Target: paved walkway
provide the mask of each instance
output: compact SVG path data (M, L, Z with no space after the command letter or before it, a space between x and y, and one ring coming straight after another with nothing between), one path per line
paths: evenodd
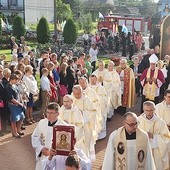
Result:
M36 126L37 124L36 122L35 124L28 126L27 127L25 131L25 136L20 139L16 139L12 137L11 133L4 135L6 136L0 137L0 170L34 170L35 164L35 155L34 151L31 146L31 134ZM107 136L104 140L97 141L96 148L96 160L93 164L93 170L99 170L102 164L109 135L113 131L122 125L123 116L122 118L122 116L118 114L114 114L111 121L107 123ZM137 103L134 108L131 109L131 111L135 111L138 115L138 111L140 104L140 100L138 97ZM36 120L39 121L38 116L39 118L39 114L36 114L35 117Z

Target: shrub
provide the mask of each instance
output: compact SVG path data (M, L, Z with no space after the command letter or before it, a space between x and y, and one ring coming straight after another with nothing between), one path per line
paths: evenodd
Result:
M78 34L77 31L76 26L72 19L68 19L65 25L63 32L64 42L68 44L74 44L76 42Z
M25 36L26 31L25 26L23 20L20 16L16 16L14 19L13 24L13 28L12 26L13 30L13 35L16 36L17 40L18 39L22 36Z
M2 19L0 17L0 37L2 34Z
M37 39L38 43L42 43L43 44L48 43L50 39L50 35L49 26L47 21L46 18L42 17L39 21L38 25L37 26Z

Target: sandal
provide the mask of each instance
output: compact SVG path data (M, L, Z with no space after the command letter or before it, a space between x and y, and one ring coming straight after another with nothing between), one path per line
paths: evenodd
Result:
M35 123L35 121L32 117L30 121L33 123Z
M30 119L27 119L26 122L28 125L32 125L32 123Z

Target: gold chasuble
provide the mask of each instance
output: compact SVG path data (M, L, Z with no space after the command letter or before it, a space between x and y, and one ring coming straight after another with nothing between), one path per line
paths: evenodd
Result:
M146 98L153 101L155 99L155 95L157 87L156 83L154 82L151 83L149 82L148 81L144 87L145 93ZM146 78L149 79L151 78L151 70L152 69L148 68ZM158 68L155 68L155 69L154 73L153 78L157 79L158 75Z
M127 67L124 69L123 69L120 67L118 67L117 70L118 74L120 75L121 72L124 71L124 85L123 89L122 102L122 106L125 107L126 107L130 108L134 106L135 102L135 79L133 71L131 68Z
M127 170L127 142L125 132L125 128L123 127L118 129L118 132L116 136L115 147L115 165L114 170ZM136 131L136 151L136 170L145 170L145 166L147 151L148 139L146 135L142 130L138 129Z

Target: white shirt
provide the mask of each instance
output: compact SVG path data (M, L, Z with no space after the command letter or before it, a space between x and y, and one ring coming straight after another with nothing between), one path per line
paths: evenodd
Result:
M30 93L34 95L37 94L38 90L37 82L34 77L35 76L31 75L29 77L25 75L24 74L23 79L24 83L27 85L29 92Z
M42 75L40 82L42 90L45 91L49 91L47 92L51 91L50 84L50 82L48 78L47 77L47 76Z
M95 50L92 48L90 48L89 53L91 57L91 62L96 61L97 61L97 54L98 52L96 48Z
M67 158L67 156L56 155L55 157L54 155L51 161L48 160L48 157L47 157L44 159L42 161L43 170L64 170L65 168L65 162ZM80 160L80 164L81 170L89 170L93 169L91 167L91 162L90 160L84 153L81 149L75 148L75 150Z

